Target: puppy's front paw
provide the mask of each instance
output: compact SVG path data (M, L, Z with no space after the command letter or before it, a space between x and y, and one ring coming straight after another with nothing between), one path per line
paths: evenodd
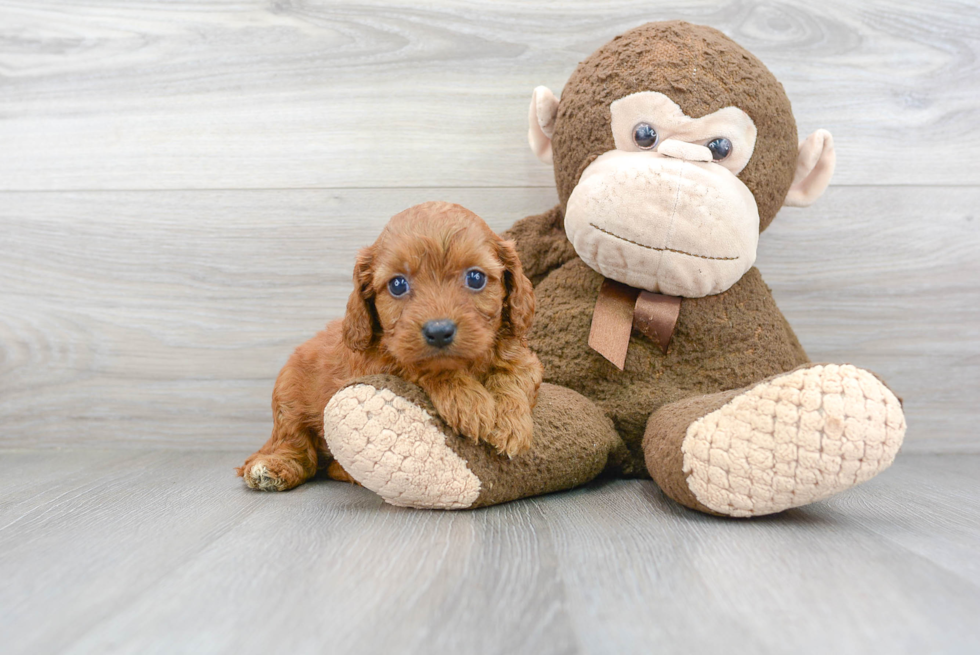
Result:
M475 385L468 387L454 389L452 393L432 392L431 398L439 414L451 428L460 434L476 440L489 440L495 426L496 416L495 402L491 394L481 386Z
M498 412L496 427L487 441L496 447L499 453L512 458L529 450L532 444L533 424L529 410L523 413L511 412Z

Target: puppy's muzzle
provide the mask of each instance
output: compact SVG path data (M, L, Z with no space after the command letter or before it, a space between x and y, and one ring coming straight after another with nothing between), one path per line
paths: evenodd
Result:
M457 329L456 323L448 319L427 321L422 327L422 333L428 345L439 348L445 347L449 345L453 342Z

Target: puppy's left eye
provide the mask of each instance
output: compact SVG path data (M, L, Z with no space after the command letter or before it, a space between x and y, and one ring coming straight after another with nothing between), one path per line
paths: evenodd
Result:
M407 293L409 289L409 285L407 280L404 276L398 275L389 280L388 285L389 293L394 297L400 297Z
M465 273L465 282L467 287L472 290L478 291L483 289L486 285L487 281L487 277L485 273L477 269L471 269Z

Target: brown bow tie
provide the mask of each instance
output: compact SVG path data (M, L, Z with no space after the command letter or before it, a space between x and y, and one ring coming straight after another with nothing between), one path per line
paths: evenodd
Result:
M681 298L643 291L606 278L600 289L594 311L588 343L591 347L623 371L632 328L637 329L658 344L665 355L679 315Z

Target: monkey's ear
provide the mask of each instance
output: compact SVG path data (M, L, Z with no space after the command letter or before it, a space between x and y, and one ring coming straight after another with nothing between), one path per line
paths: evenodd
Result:
M533 91L529 109L529 123L528 140L533 153L544 163L549 164L553 163L551 139L553 135L555 120L557 113L559 101L549 88L542 86L537 86Z
M342 326L342 332L344 344L353 351L363 351L369 348L374 341L379 326L373 300L372 286L373 282L373 251L369 248L365 248L358 252L353 277L354 288L349 298L345 315Z
M827 130L819 129L800 143L795 174L784 205L794 207L807 207L819 198L826 189L834 172L836 157L832 135Z

